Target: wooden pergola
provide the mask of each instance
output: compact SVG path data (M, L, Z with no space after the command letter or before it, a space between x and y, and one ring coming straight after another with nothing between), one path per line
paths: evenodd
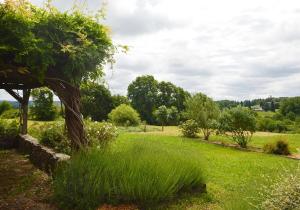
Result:
M68 132L73 148L78 149L81 147L86 145L86 139L83 122L80 111L80 93L79 88L74 86L67 81L59 77L58 73L54 71L48 70L45 76L42 80L33 75L22 67L13 66L7 67L3 68L0 68L0 88L5 90L20 103L21 110L20 117L20 130L21 134L27 134L28 106L31 89L42 87L47 87L53 91L60 99L63 103L65 107L65 119ZM23 93L21 96L17 90L21 90Z

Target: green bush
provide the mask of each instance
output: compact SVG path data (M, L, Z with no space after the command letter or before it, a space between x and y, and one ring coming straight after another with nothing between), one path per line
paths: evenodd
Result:
M64 122L57 122L53 123L48 123L38 127L38 130L40 130L40 135L37 137L40 138L40 143L51 148L52 148L58 152L69 154L71 153L71 147L70 142L67 135ZM88 140L89 146L93 146L97 147L104 148L114 139L117 137L117 128L110 123L102 122L94 122L86 119L85 124L85 129ZM36 130L31 129L31 133L32 132L36 133Z
M54 180L54 197L63 209L95 209L104 203L114 204L125 203L134 203L142 206L153 205L161 201L171 199L179 193L202 189L203 181L202 171L199 163L196 159L192 159L188 152L184 152L171 147L167 148L159 142L152 142L138 141L128 145L124 145L107 150L101 150L94 148L73 156L70 162L62 167L55 173Z
M200 129L198 125L195 120L187 120L186 122L182 123L179 127L183 135L183 136L191 138L193 138L197 137L197 133L201 130Z
M262 200L259 205L256 209L269 210L298 210L300 206L300 164L299 164L295 171L287 170L285 169L283 173L277 179L273 185L269 186L265 186L260 190L261 200Z
M140 124L140 118L138 113L130 106L125 104L121 104L121 105L112 110L109 114L109 119L115 124L119 126L136 126Z
M265 145L264 145L263 149L265 153L268 153L282 155L290 155L291 153L290 151L288 142L284 140L279 140L277 141L275 142L277 143L269 143Z
M5 111L12 109L13 109L13 106L11 105L12 104L6 101L2 101L0 104L0 115Z
M1 114L1 118L4 119L14 119L19 117L20 113L18 109L10 109L5 111Z
M86 120L85 123L85 129L87 136L89 145L98 147L105 148L107 147L109 143L117 137L117 129L113 124L105 122L93 122L89 120Z
M256 128L256 120L255 113L249 109L245 107L238 106L233 108L224 110L219 120L219 127L218 131L220 134L229 135L231 136L233 141L237 143L240 147L245 148L246 148L248 144L251 140L254 132L255 132Z
M1 118L0 123L0 138L3 139L11 139L16 137L19 133L19 125L18 121L14 120L12 121L2 120Z
M71 153L71 147L70 142L66 134L65 128L63 122L54 122L56 123L47 124L42 127L44 128L41 128L41 136L40 143L44 145L53 149L58 152L69 154Z

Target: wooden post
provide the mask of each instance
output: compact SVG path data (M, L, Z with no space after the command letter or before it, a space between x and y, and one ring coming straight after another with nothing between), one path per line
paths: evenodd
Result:
M27 134L28 120L28 106L30 94L30 91L32 90L28 89L24 89L23 92L23 97L21 105L21 114L22 118L21 125L21 134Z
M23 97L22 97L16 92L11 89L4 89L19 102L21 107L20 112L20 133L23 134L27 134L27 128L28 122L27 124L28 116L28 106L30 94L31 89L23 89Z

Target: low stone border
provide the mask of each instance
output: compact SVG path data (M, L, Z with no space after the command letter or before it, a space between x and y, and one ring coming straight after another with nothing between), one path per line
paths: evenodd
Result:
M53 150L38 143L38 141L34 138L29 135L20 135L13 139L9 139L0 141L0 147L7 149L10 149L15 148L22 153L26 154L30 157L29 158L34 165L41 170L42 170L51 175L54 170L57 166L57 165L70 159L70 156L65 154L59 153L57 153Z

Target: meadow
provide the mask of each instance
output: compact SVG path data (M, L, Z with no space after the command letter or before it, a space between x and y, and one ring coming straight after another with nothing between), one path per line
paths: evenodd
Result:
M284 170L292 170L297 167L298 161L292 160L285 158L261 153L240 151L238 150L200 142L195 139L193 140L177 136L158 135L158 132L142 134L134 133L127 133L123 132L117 139L114 145L119 148L137 141L157 142L166 148L175 149L184 152L188 151L189 157L199 161L201 165L207 186L207 194L188 194L173 202L165 204L161 204L160 209L250 209L254 208L251 204L258 204L261 200L259 193L264 186L269 186L275 181Z

